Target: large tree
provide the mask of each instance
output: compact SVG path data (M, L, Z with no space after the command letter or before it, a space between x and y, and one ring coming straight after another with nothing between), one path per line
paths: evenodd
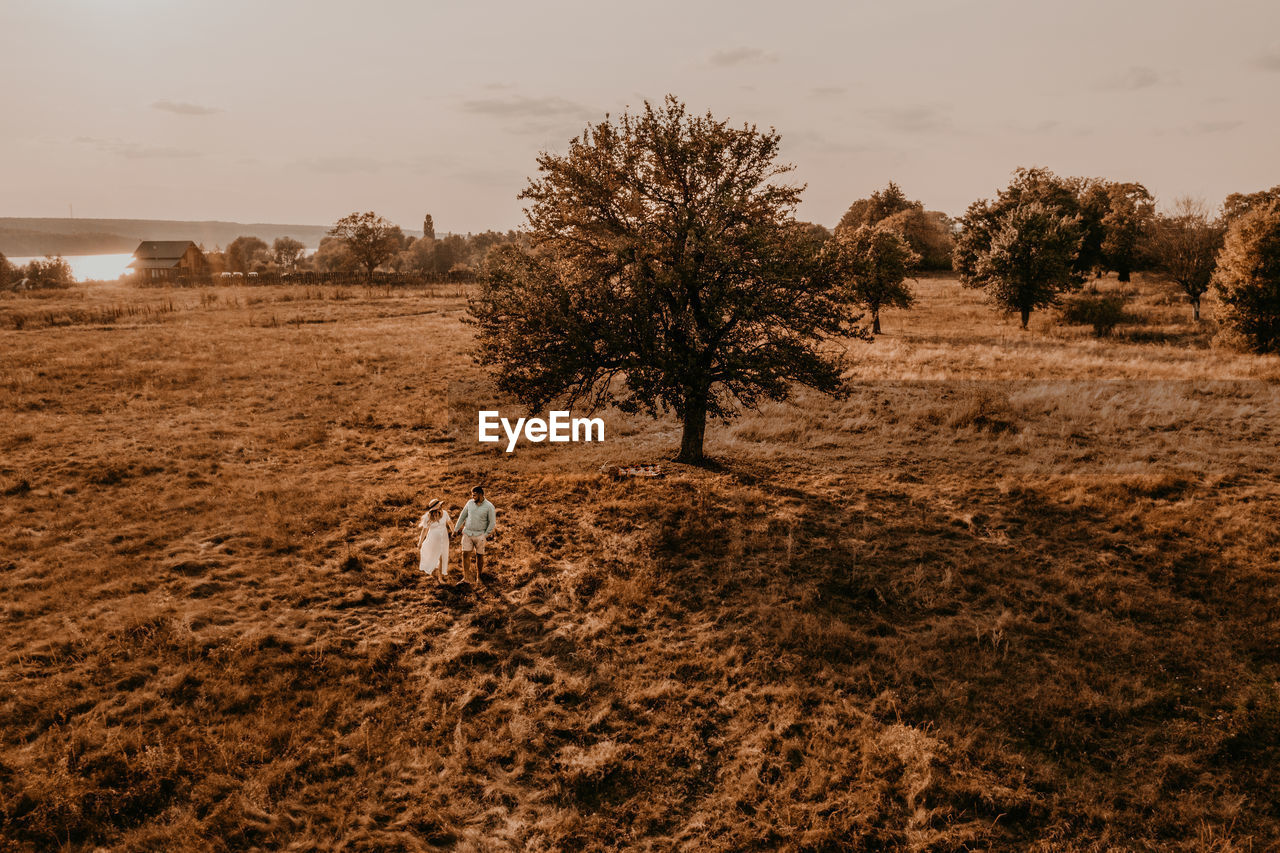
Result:
M351 257L366 271L367 279L371 284L375 268L391 259L404 246L404 237L400 228L373 211L361 213L353 213L338 220L328 234L342 241Z
M538 158L539 174L524 191L531 249L503 246L490 254L490 278L472 308L481 362L498 367L498 388L537 409L558 398L596 408L610 402L625 411L674 412L683 424L679 461L701 463L707 417L731 418L738 407L787 398L793 383L836 394L842 390L840 348L824 346L828 338L854 333L852 308L839 300L838 288L813 231L793 218L802 189L777 180L792 168L778 163L779 135L687 112L684 104L669 95L663 104L587 128L562 155L544 153Z
M1200 320L1201 299L1211 284L1216 264L1216 257L1223 241L1224 227L1222 223L1211 218L1205 205L1199 201L1185 197L1177 200L1171 213L1158 215L1150 224L1146 240L1145 252L1156 269L1179 286L1192 305L1194 322Z
M1105 214L1104 194L1100 194L1094 188L1098 182L1075 178L1063 178L1044 168L1019 168L1008 186L999 192L994 200L982 200L972 203L960 221L961 232L957 239L953 259L954 267L963 281L974 277L976 260L989 250L998 222L1014 210L1031 203L1037 203L1061 218L1073 219L1081 242L1071 262L1073 273L1080 282L1098 266L1101 256L1102 232L1101 219Z
M1082 281L1074 266L1083 238L1078 216L1064 216L1060 210L1036 201L1021 204L1000 214L990 225L990 230L979 247L970 250L963 237L956 251L972 251L961 274L961 283L968 287L984 289L995 304L1004 310L1019 313L1022 328L1026 330L1032 311L1056 304L1061 294L1078 288Z
M874 226L862 225L855 229L841 229L827 247L850 300L870 312L873 334L881 334L880 311L887 307L909 308L914 303L914 294L905 279L921 261L905 238L893 229L882 224Z
M1280 353L1280 199L1269 203L1255 205L1234 219L1226 234L1214 277L1214 284L1223 306L1224 323L1241 336L1250 350L1261 353Z

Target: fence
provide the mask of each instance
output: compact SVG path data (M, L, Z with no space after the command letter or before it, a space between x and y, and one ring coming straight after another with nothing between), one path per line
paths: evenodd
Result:
M445 284L471 284L480 281L480 276L473 272L461 272L434 274L375 272L370 283L368 275L345 272L328 272L301 271L288 273L256 273L244 274L221 273L198 276L180 276L172 279L150 280L137 278L136 283L143 287L197 287L222 285L262 286L285 285L307 285L366 286L371 283L376 287L416 287Z

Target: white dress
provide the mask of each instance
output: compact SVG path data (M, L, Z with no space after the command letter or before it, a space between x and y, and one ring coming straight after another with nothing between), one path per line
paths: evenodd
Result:
M442 576L447 576L448 564L450 518L447 511L442 513L440 518L433 523L425 513L417 526L428 530L420 550L420 569L429 576L433 575L436 569L440 567Z

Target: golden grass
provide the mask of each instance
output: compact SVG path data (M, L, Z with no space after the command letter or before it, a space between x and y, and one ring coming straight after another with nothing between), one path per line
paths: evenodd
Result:
M1156 283L1138 281L1135 308L1147 321L1103 342L1037 315L1025 334L947 278L921 281L919 309L885 314L886 335L857 351L849 400L803 395L709 431L716 470L676 469L663 481L611 482L599 465L669 456L679 443L675 424L609 415L605 445L523 447L512 457L469 442L476 406L491 399L483 373L469 363L461 293L311 288L138 291L110 284L0 302L0 520L4 631L0 646L0 849L649 849L1266 850L1280 843L1280 592L1280 403L1278 362L1214 349ZM429 496L445 495L454 510L480 477L498 506L500 531L484 591L439 590L416 573L412 526Z

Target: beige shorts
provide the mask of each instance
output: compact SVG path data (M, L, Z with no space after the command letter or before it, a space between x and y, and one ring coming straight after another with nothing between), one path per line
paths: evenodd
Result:
M461 548L462 553L474 551L477 555L482 555L485 553L486 541L486 535L482 535L474 537L469 535L464 532L462 535Z

